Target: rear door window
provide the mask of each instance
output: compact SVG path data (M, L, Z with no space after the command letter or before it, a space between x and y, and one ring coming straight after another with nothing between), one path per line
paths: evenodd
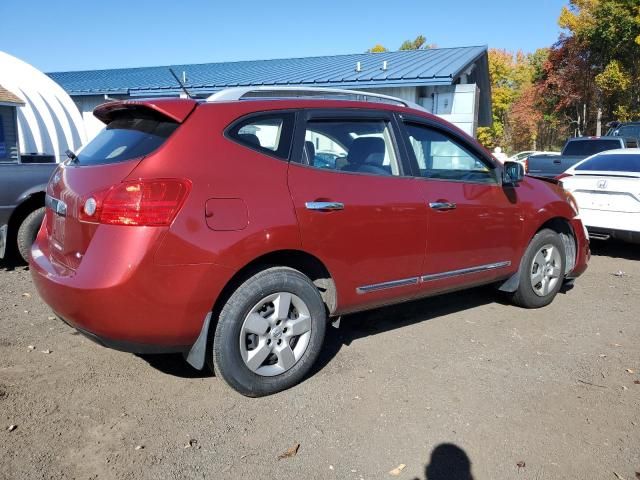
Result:
M77 153L75 163L81 165L92 165L116 163L148 155L161 146L180 125L175 122L162 116L138 112L134 113L124 113L114 119L91 141Z
M308 121L306 126L303 159L303 163L313 167L338 171L374 175L396 176L400 175L400 169L392 139L390 123L386 120L337 118L333 119L312 120Z

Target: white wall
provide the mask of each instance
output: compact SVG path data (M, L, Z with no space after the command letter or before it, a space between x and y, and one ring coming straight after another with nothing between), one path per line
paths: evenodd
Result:
M479 90L475 84L458 84L460 85L423 87L400 87L367 89L365 90L393 96L422 105L426 110L452 123L470 135L475 137L478 124ZM418 92L422 93L423 97L418 97Z
M433 113L457 126L471 136L475 137L478 121L479 97L480 92L475 84L460 84L453 86L435 87L432 92L428 95L419 99L419 103Z
M104 97L104 95L97 95L95 96L76 96L72 97L82 116L84 122L86 134L89 141L94 138L97 134L105 125L93 115L94 108L107 101Z

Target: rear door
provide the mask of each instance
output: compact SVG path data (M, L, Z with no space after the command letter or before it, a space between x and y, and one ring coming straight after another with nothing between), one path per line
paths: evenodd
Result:
M419 119L407 119L402 122L407 147L420 188L423 201L427 207L428 234L425 244L425 259L421 287L422 293L430 293L493 280L508 275L518 267L518 246L521 241L523 223L518 205L516 188L502 186L496 166L485 156L453 131L446 130L437 123Z
M300 228L304 249L324 261L334 278L338 291L338 310L344 312L366 305L372 306L415 295L423 259L426 225L426 209L418 183L405 173L407 168L397 144L393 116L385 112L365 110L309 110L302 114L296 134L294 160L289 167L288 182Z

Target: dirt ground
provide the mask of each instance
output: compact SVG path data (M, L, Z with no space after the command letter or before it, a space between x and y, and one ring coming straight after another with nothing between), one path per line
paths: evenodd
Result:
M640 246L596 243L590 268L571 290L558 296L550 307L530 312L501 303L491 289L483 288L345 317L339 329L330 328L323 355L314 373L296 388L260 400L241 397L212 376L194 371L176 355L140 357L99 347L56 319L35 293L27 268L0 263L0 478L154 479L231 478L359 479L386 478L443 480L474 479L635 479L640 471ZM280 460L278 455L299 444L297 454ZM388 473L403 464L397 477Z

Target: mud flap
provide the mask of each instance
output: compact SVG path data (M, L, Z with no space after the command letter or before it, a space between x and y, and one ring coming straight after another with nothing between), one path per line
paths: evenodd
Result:
M186 361L193 367L199 370L203 369L206 361L206 357L208 338L208 334L212 313L213 312L209 312L204 320L202 329L196 341L185 356Z

